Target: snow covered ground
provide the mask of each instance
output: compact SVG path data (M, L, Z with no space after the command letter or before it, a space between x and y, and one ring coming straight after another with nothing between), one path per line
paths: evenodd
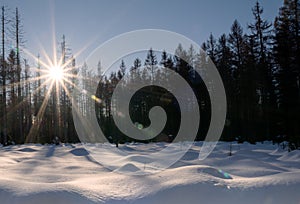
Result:
M98 203L115 204L121 203L142 204L156 204L209 203L236 204L247 203L270 204L277 203L300 204L300 151L287 152L268 142L256 145L244 144L233 144L233 155L229 156L229 143L220 142L209 157L202 161L197 160L201 142L194 144L190 150L177 162L168 169L155 174L137 176L119 173L106 168L95 161L81 144L56 146L52 145L28 145L0 147L0 204L7 204L94 204ZM135 160L140 158L137 154L143 152L159 150L168 144L162 143L136 144L120 145L121 149L132 152L133 156L127 157L123 160L118 162L121 167L117 169L128 172L140 170L134 164ZM113 154L114 146L105 150L107 155Z

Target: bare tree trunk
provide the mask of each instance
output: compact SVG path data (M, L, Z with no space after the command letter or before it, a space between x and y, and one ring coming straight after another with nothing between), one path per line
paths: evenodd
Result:
M25 79L24 83L25 91L25 96L27 101L26 105L25 114L24 113L25 119L25 131L26 135L28 134L31 128L32 124L31 104L31 97L30 88L31 90L30 82L28 80L30 75L29 70L29 66L26 59L24 59L25 69ZM36 142L35 140L34 142Z
M6 102L6 73L5 54L5 9L3 5L2 10L2 74L1 72L2 78L2 90L3 114L3 144L5 145L7 142L7 125Z
M18 8L16 8L16 31L15 35L16 39L16 49L17 75L17 82L18 84L17 89L18 99L18 103L20 103L22 102L21 83L20 84L21 78L21 74L20 55L20 51L19 47L20 47L19 31L20 21L18 12ZM24 142L23 131L23 110L21 106L17 113L19 122L19 135L18 142L22 143Z
M63 138L65 143L69 142L68 141L67 130L67 121L66 112L67 110L66 105L67 101L66 92L64 88L62 86L62 96L63 94L62 104L63 118L62 116L63 133ZM61 44L62 58L62 65L65 66L66 60L66 48L65 37L63 34L63 40ZM68 69L66 66L64 69ZM67 86L66 83L65 86Z

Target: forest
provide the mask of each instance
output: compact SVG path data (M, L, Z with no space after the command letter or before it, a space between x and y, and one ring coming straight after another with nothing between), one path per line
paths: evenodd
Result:
M227 98L227 117L221 140L256 143L268 140L278 144L287 140L289 150L294 150L300 148L300 2L296 0L284 0L276 18L271 23L264 19L263 9L258 1L252 8L253 17L248 25L241 25L237 19L233 22L229 33L216 37L212 33L206 42L202 43L202 51L196 50L192 47L185 51L179 43L176 53L167 53L163 50L156 51L149 48L145 54L145 58L135 58L130 64L121 59L117 64L117 70L107 73L103 73L100 58L98 66L98 73L87 73L87 65L77 66L75 60L67 44L64 35L61 41L59 54L67 72L74 77L79 72L84 76L90 78L100 78L96 95L92 97L96 105L96 113L100 127L111 142L118 143L129 142L133 140L118 130L113 120L113 103L111 99L114 89L120 80L129 72L131 77L128 81L138 78L145 80L158 79L167 80L165 69L172 69L182 76L193 89L200 105L201 121L200 126L196 140L203 140L209 126L211 110L208 92L200 76L194 73L194 68L204 66L207 62L206 54L214 62L223 80ZM0 142L4 145L29 143L74 143L79 142L72 118L72 103L71 94L76 78L72 78L73 82L67 83L62 88L59 83L49 84L43 74L44 64L39 60L39 56L35 56L36 61L30 66L22 48L26 38L22 30L22 22L17 8L10 15L3 5L1 16L1 51L0 84ZM177 100L166 90L160 87L153 86L144 88L137 92L131 101L129 107L132 121L140 128L148 126L150 122L147 116L151 107L159 105L164 108L168 116L168 120L163 132L151 141L171 141L178 131L180 124L180 113ZM10 39L13 45L8 44L6 39ZM88 107L79 107L85 109Z

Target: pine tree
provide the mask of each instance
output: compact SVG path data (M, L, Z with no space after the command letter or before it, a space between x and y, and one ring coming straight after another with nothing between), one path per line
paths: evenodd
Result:
M205 48L207 53L212 61L215 63L216 61L216 40L212 33L211 33L209 37L209 39L206 43L206 44Z
M272 73L270 61L271 61L270 54L271 56L270 48L271 40L272 24L262 18L263 10L258 1L252 9L252 11L254 18L254 23L247 25L251 32L252 33L248 36L250 48L250 53L254 58L251 63L256 74L251 76L256 77L253 79L256 83L255 88L259 95L260 115L257 116L257 120L260 120L261 125L265 130L259 133L261 135L266 135L265 139L270 139L271 130L272 126L270 122L272 117L271 114L275 113L276 107L276 102L274 96L273 78Z
M181 44L179 44L175 51L174 63L175 71L179 73L184 79L188 81L189 79L190 71L192 68L189 64L189 59L190 61L188 54L186 50L184 50Z
M130 69L130 75L131 81L135 81L135 80L140 78L140 72L141 64L141 60L138 58L136 58L133 63L132 67Z
M232 98L233 102L233 107L234 109L232 113L233 115L232 124L238 135L242 135L242 133L243 129L242 124L246 123L243 120L243 113L242 109L244 105L242 104L241 99L242 101L241 92L241 74L243 71L245 63L244 59L244 45L245 41L242 27L241 26L237 20L235 20L231 27L231 31L229 35L228 42L232 56L231 61L231 65L233 84L232 90L233 94ZM244 135L244 140L248 140L247 139Z
M125 76L126 70L126 66L124 60L122 60L118 71L117 74L118 80L120 80L124 77L122 76Z
M151 47L147 54L144 65L145 65L146 68L150 70L151 74L151 79L153 82L154 78L154 73L157 68L157 66L156 68L158 62L157 61L156 55L155 54L153 50L152 49Z
M279 82L278 89L278 99L280 115L282 119L280 122L282 127L281 134L286 134L290 144L290 148L294 149L300 146L300 133L299 124L300 120L299 111L300 100L299 77L299 46L298 48L299 40L299 4L298 0L285 0L283 7L281 7L278 17L276 17L274 25L275 29L274 46L274 55L277 68L277 81Z
M254 48L255 56L257 61L263 63L267 60L266 58L269 52L267 50L270 44L272 28L272 24L270 23L266 20L262 19L263 9L260 5L258 1L257 1L255 5L252 9L252 11L254 18L254 23L248 25L249 30L250 29L251 33L250 37L253 37L254 41Z
M227 117L226 121L227 121L224 131L222 139L225 140L234 140L234 135L236 135L235 131L235 127L232 124L232 120L234 120L233 116L234 106L233 100L234 96L234 94L232 91L234 86L233 81L233 77L232 73L233 71L231 66L232 54L229 47L227 38L226 34L223 34L218 40L218 42L216 46L215 63L223 81L223 82L227 97Z

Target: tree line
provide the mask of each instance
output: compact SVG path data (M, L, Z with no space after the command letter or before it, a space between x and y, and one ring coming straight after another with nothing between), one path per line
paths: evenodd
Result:
M193 71L196 66L204 66L207 62L206 53L216 66L223 80L226 92L228 108L225 127L221 139L225 141L246 141L253 143L268 140L278 143L288 141L290 150L300 148L300 61L299 11L300 5L298 0L284 0L277 16L272 23L263 18L263 9L257 1L252 9L253 18L250 24L246 25L246 29L235 19L228 34L224 34L216 38L212 33L207 41L202 44L202 49L205 53L195 50L191 47L185 51L180 44L175 53L171 54L163 51L158 52L151 49L147 52L145 59L136 58L127 66L124 60L120 61L119 69L110 73L101 73L101 64L98 65L98 76L102 75L94 100L96 104L96 114L100 125L109 140L114 143L133 141L128 137L121 133L115 125L112 117L114 109L111 97L114 89L120 80L124 77L126 72L130 72L131 81L137 78L144 80L155 78L167 80L167 75L164 69L172 69L181 75L193 89L200 105L201 121L199 130L196 140L203 140L208 128L210 119L210 102L207 90L200 77ZM47 91L47 86L33 95L33 90L43 82L36 81L22 86L20 85L29 78L38 76L38 73L26 73L27 63L25 59L22 67L18 46L9 52L9 56L5 56L4 39L6 20L3 6L2 12L1 91L1 133L5 141L11 140L17 143L24 143L35 121L41 125L30 141L33 142L50 143L57 137L64 142L76 142L78 139L73 125L71 111L71 103L68 97L60 97L60 102L55 101L54 93L52 93L43 118L37 118L38 112ZM168 115L168 121L162 133L151 141L171 141L176 134L180 125L180 108L176 99L165 89L158 87L146 87L136 93L130 104L131 119L140 129L149 126L148 112L153 106L160 105L165 109ZM91 73L86 73L87 68L85 64L77 70L87 77L96 77ZM57 110L55 104L59 104L60 110L57 114ZM19 37L15 35L16 46ZM60 121L55 120L59 114ZM80 107L84 109L89 107Z
M229 33L221 35L218 39L211 34L208 40L202 44L202 48L215 64L223 80L226 91L228 106L226 124L221 139L225 141L234 141L255 143L270 140L277 144L288 140L290 150L297 149L300 145L300 80L299 47L300 43L299 28L299 10L300 6L298 0L285 0L273 24L263 18L263 9L258 1L252 8L253 17L252 22L247 25L246 33L237 19L233 23ZM196 140L202 140L207 130L210 118L210 102L207 94L200 79L195 80L192 68L205 66L207 59L201 51L196 51L191 47L185 51L180 44L173 56L162 51L156 53L150 49L146 56L143 64L141 59L136 58L128 68L122 60L118 71L112 72L101 81L98 88L98 97L105 100L107 104L111 104L110 100L113 90L124 75L126 69L131 72L132 76L148 80L154 73L142 71L144 69L155 68L154 77L167 80L164 69L159 68L159 65L176 71L190 84L197 96L200 107L201 117L205 117L201 125ZM175 135L180 125L180 112L176 100L165 90L155 87L148 87L138 92L132 101L131 112L131 119L141 127L147 127L150 123L148 116L149 110L159 102L168 114L168 122L161 135L153 139L173 140L167 136ZM100 104L98 110L99 123L112 141L131 141L131 139L122 134L115 125L112 116L111 106L106 107ZM151 98L146 97L150 91ZM114 139L112 135L118 137Z

